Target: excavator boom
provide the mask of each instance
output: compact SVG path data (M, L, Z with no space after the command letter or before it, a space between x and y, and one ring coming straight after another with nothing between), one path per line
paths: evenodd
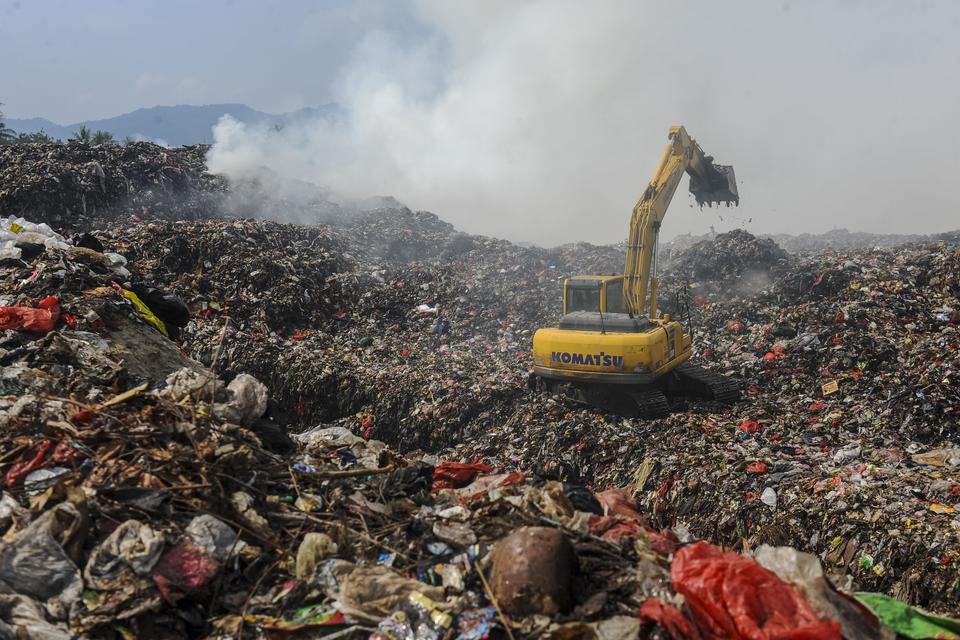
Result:
M740 204L732 166L715 165L711 156L706 156L697 142L689 136L684 127L676 126L670 128L668 145L650 183L635 206L630 221L625 269L625 297L628 312L642 316L649 293L649 317L656 318L657 312L656 302L657 282L655 274L657 245L660 226L682 176L687 172L690 176L690 190L699 205L717 203Z

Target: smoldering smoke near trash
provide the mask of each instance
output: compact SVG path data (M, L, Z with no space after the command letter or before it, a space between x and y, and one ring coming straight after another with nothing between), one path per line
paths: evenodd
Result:
M232 178L256 178L263 170L328 188L333 199L346 202L376 194L392 195L413 208L436 211L465 231L548 245L581 240L608 244L623 238L629 212L650 177L672 124L683 124L719 162L735 164L743 198L740 209L701 212L695 207L676 207L664 225L663 236L745 227L756 233L819 233L836 227L890 233L930 233L950 229L960 201L957 191L903 186L945 183L960 170L960 154L941 153L935 162L921 160L949 134L960 97L956 83L946 81L957 58L944 15L960 20L960 5L933 3L909 8L892 3L830 5L831 20L824 20L822 3L737 3L658 6L631 2L605 2L602 11L577 2L528 2L522 4L420 2L417 9L438 35L412 47L383 31L367 35L340 76L335 96L349 115L344 121L319 120L279 131L253 128L226 118L217 125L210 169Z

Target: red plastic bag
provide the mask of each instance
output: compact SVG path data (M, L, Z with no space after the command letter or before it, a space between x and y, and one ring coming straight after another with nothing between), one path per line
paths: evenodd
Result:
M522 483L527 477L521 472L511 472L502 474L486 475L478 478L466 486L457 490L457 494L461 499L469 502L485 495L494 489L504 487L515 484Z
M745 330L745 326L742 322L735 320L730 320L724 325L727 331L734 334L743 332Z
M219 564L202 549L188 540L184 540L177 546L165 552L158 561L153 571L153 578L163 598L170 603L175 603L185 595L191 594L206 586L217 574L220 568Z
M460 488L469 484L481 473L491 473L494 469L486 464L478 463L461 463L445 461L434 469L433 482L433 490Z
M646 535L647 529L638 522L615 516L603 516L591 515L588 522L590 534L617 545L624 539L634 539Z
M702 640L703 637L692 623L684 617L678 609L657 599L649 599L640 607L640 622L655 622L668 632L672 640Z
M760 425L758 421L750 419L747 419L742 422L739 427L744 432L753 434L760 431Z
M44 335L53 330L60 315L60 307L57 297L49 296L39 302L37 308L16 306L12 307L0 307L0 329L19 329L29 332Z
M753 462L746 467L747 473L760 474L765 474L768 470L768 465L762 462Z
M603 508L606 515L621 515L634 520L640 521L644 521L641 515L636 509L636 501L630 491L623 489L612 489L596 494L597 499Z
M363 430L361 435L364 440L369 440L373 433L374 418L371 414L362 419L361 424Z
M603 516L591 515L587 522L590 534L598 537L613 544L619 544L624 540L644 538L648 541L651 549L665 555L675 552L680 542L670 529L659 532L646 526L635 520L631 520L621 516Z
M80 463L86 458L86 454L72 446L67 441L62 441L57 444L51 455L52 462L59 465L68 465L76 463Z
M17 462L7 471L6 482L8 488L13 488L18 485L32 472L42 467L47 454L53 446L53 441L49 440L43 440L39 445L32 457L28 460L25 459Z
M787 583L752 559L732 552L726 552L705 542L699 542L678 550L671 567L671 578L675 590L684 596L695 621L707 637L752 640L841 640L841 625L834 621L821 621L811 607L793 586Z

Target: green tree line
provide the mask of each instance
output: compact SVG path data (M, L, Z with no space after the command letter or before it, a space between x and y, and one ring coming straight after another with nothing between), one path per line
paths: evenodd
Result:
M0 109L0 145L32 143L51 143L60 141L42 131L30 133L17 133L6 125L2 111ZM102 130L93 131L83 124L69 139L69 141L92 145L109 144L118 142L110 132ZM128 138L123 141L125 145L133 140Z

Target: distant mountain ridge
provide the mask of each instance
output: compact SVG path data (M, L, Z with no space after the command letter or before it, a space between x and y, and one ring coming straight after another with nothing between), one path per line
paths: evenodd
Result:
M331 103L281 114L272 114L259 111L243 104L231 104L158 106L140 109L110 118L84 121L66 125L60 125L44 118L31 118L25 119L5 118L6 126L18 133L33 133L42 131L55 138L67 140L84 124L93 131L102 130L110 132L119 141L128 137L165 143L170 146L213 143L212 128L222 116L229 115L241 122L271 126L286 126L304 120L318 118L338 119L345 114L339 105Z

